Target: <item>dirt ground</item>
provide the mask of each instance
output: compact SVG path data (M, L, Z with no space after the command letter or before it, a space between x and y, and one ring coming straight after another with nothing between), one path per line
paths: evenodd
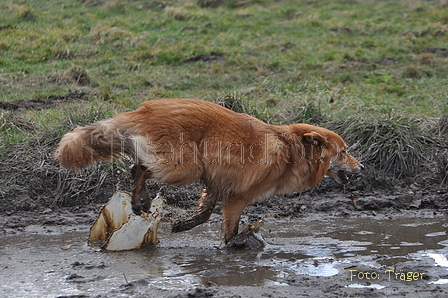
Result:
M374 262L387 256L379 254L353 254L346 258L340 258L341 262L333 266L339 270L340 274L325 276L299 273L291 269L287 259L271 266L281 268L285 274L275 277L275 283L268 284L248 285L230 282L223 285L208 281L181 289L172 289L154 286L150 277L128 280L115 289L105 288L103 294L61 295L56 297L360 297L446 297L448 293L448 286L434 282L448 280L448 265L436 265L433 259L420 255L414 258L399 259L394 265L395 272L415 272L422 273L424 277L417 281L406 282L395 278L388 280L388 287L377 290L375 282L366 280L350 281L349 272L374 272L384 274L385 269ZM277 223L289 221L306 225L310 223L321 222L325 225L329 219L355 219L381 222L386 219L390 221L408 218L417 222L422 218L438 218L442 223L445 230L442 241L446 240L448 200L448 191L447 187L422 178L417 181L392 180L384 177L377 177L373 171L367 171L361 175L353 178L348 185L342 186L327 178L315 189L276 198L250 206L245 210L242 220L242 226L263 219L269 228L269 234L276 229ZM95 200L79 200L71 206L48 205L26 202L26 198L13 198L4 195L0 196L1 213L0 228L0 242L6 244L13 237L32 234L42 235L75 231L87 231L89 226L93 223L99 210L115 187L107 183L101 187L107 189ZM167 205L165 224L169 226L171 221L186 216L196 208L196 202L200 195L201 188L199 184L193 184L185 187L165 186ZM221 211L218 205L208 223L203 226L214 225L211 230L219 229ZM155 195L161 185L154 182L148 182L147 187L151 194ZM180 233L168 236L181 243L188 235ZM153 249L163 251L172 247L165 248L163 236L161 242ZM239 258L239 252L227 251L226 258ZM183 257L188 258L189 254L188 245L193 245L186 241ZM216 250L212 244L203 254ZM448 256L447 247L438 252ZM0 264L6 269L13 265ZM281 241L279 236L270 241ZM308 228L313 236L313 226ZM262 229L261 234L267 233L267 229ZM121 184L121 189L130 186ZM314 258L304 258L305 262ZM225 261L220 270L226 267ZM290 261L295 262L294 256ZM413 238L406 241L413 242Z
M87 99L88 95L86 92L82 92L74 91L76 92L71 92L65 95L60 96L54 95L56 96L50 96L46 99L38 98L27 100L22 99L10 102L0 102L0 109L12 111L21 110L25 110L30 109L39 110L51 107L64 102L72 101L83 100Z

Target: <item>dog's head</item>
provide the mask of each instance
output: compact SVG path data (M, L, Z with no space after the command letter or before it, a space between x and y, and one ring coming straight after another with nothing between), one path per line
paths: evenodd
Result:
M316 153L318 157L318 162L324 167L326 171L325 175L333 178L339 183L344 184L349 181L348 173L359 173L364 167L361 163L347 152L347 146L342 138L337 134L329 130L316 127L303 134L304 141L314 145L319 149Z

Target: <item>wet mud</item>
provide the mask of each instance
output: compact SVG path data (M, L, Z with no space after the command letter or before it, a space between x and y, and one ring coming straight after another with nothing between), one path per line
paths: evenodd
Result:
M448 190L438 186L403 182L394 184L387 180L358 178L344 187L327 178L317 189L271 199L248 207L243 214L240 229L261 222L259 232L267 245L249 249L218 249L223 237L220 227L222 218L220 207L216 207L210 219L204 224L182 233L171 233L172 223L181 218L187 218L197 207L196 201L200 198L201 185L197 184L184 187L164 186L167 204L164 219L161 224L158 244L144 249L116 252L106 252L98 245L88 243L89 230L104 202L91 202L70 207L41 207L30 210L8 209L0 215L0 258L1 278L0 297L404 297L448 297ZM150 182L147 187L153 198L161 186Z
M370 211L355 211L349 216L341 216L336 212L313 212L291 217L265 216L259 230L267 244L264 248L248 250L216 249L222 239L220 228L221 215L215 212L209 222L184 233L170 234L171 223L166 221L161 225L160 244L144 249L118 252L107 252L92 244L87 244L90 222L96 215L93 209L73 215L72 222L68 213L52 214L41 214L40 217L53 217L54 222L32 224L19 228L4 228L0 242L0 265L2 272L0 296L5 297L298 297L302 296L325 297L445 297L448 293L448 219L445 210L424 209L395 212L382 210L374 214ZM253 215L249 209L242 219L247 223Z

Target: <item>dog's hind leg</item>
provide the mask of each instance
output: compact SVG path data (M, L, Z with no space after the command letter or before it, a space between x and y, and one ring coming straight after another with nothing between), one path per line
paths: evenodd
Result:
M137 164L132 167L131 171L132 175L134 181L133 182L134 188L132 192L132 209L135 214L140 215L142 210L147 212L150 208L151 204L151 199L146 189L145 182L148 179L152 177L151 172L148 171L147 168L139 164Z
M200 207L196 210L194 215L188 219L183 221L179 221L174 224L172 228L172 232L175 233L184 231L189 230L205 222L209 219L217 201L217 196L212 196L208 193L204 193L200 201Z

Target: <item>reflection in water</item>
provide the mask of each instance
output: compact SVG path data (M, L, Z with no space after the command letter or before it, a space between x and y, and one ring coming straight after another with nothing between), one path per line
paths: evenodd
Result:
M165 271L163 278L181 276L197 277L200 283L210 282L222 285L232 285L234 286L247 285L248 281L254 286L263 285L269 280L277 275L277 271L268 266L264 266L258 263L260 252L252 251L241 251L231 252L221 251L214 249L205 248L192 250L188 249L177 250L175 254L171 254L166 264L162 265L166 268L172 268Z
M447 256L442 254L430 253L427 254L431 259L432 257L438 266L446 267L448 271L448 263ZM448 284L448 279L439 279L439 280L431 282L432 284L436 284L443 285Z
M427 255L432 258L433 258L437 265L439 266L446 267L448 268L448 261L446 256L441 254L429 253Z
M347 220L351 225L342 230L329 232L326 236L341 240L354 240L371 243L370 245L366 245L366 249L356 252L361 255L368 255L373 253L382 255L403 256L425 249L431 249L444 248L438 242L447 238L444 225L446 220L441 221L436 219L431 220L414 218L401 218L403 219L387 220L363 219Z
M339 273L339 270L334 267L338 262L333 259L321 258L317 258L313 259L309 259L303 260L296 265L291 268L297 272L295 273L302 274L312 276L317 276L326 277L335 275Z

